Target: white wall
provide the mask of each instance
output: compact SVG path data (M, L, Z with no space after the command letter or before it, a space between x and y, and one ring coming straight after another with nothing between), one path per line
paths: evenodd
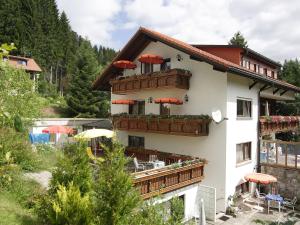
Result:
M169 47L159 42L150 44L141 54L146 53L158 54L166 58L171 58L171 68L182 68L191 71L192 75L190 82L190 90L172 89L159 89L143 91L124 95L116 95L112 94L112 99L132 99L136 100L141 99L147 100L150 95L153 99L164 97L176 97L183 100L186 93L189 97L189 101L179 106L171 106L171 114L188 114L193 115L206 114L210 115L212 110L219 109L226 115L227 78L226 74L213 70L211 65L205 63L192 60L185 54ZM218 210L225 211L225 170L226 132L226 122L218 125L212 122L210 126L209 136L205 137L194 137L178 136L158 134L144 133L138 132L138 133L123 131L118 132L119 140L125 145L127 145L128 135L145 136L145 147L149 149L156 149L161 151L177 153L195 156L208 159L208 164L205 168L205 176L203 184L217 188ZM149 104L146 100L146 113L152 113L159 114L159 105L153 103ZM120 105L112 105L112 114L123 112L128 112L128 106ZM176 58L177 53L183 57L183 61L179 62ZM136 68L136 73L140 73L140 68Z
M245 182L244 177L247 174L253 172L254 168L257 163L257 139L258 107L258 87L249 90L249 86L252 82L247 79L236 75L228 74L227 101L227 112L228 120L227 125L226 140L227 138L226 145L227 150L226 153L226 199L229 195L233 195L235 191L235 187L241 183ZM252 119L237 119L237 98L239 97L244 98L248 98L252 100ZM251 161L248 161L243 164L236 165L236 144L246 142L251 142Z

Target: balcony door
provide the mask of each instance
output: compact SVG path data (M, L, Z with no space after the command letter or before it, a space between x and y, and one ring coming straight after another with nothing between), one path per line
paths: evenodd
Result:
M165 103L160 103L160 115L170 115L170 105Z
M129 105L129 114L136 115L145 115L145 101L134 101L136 102L132 105Z

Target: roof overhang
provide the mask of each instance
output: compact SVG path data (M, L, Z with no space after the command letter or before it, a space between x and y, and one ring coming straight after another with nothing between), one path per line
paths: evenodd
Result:
M178 40L151 30L141 27L129 41L125 46L113 60L112 62L119 60L134 60L146 47L150 42L154 42L158 41L187 54L190 55L190 58L201 62L205 62L213 66L213 69L223 72L230 72L253 80L257 82L263 83L271 86L275 86L285 91L292 91L300 93L300 88L280 80L275 79L252 72L240 66L221 58L204 51L193 46ZM120 69L114 67L111 62L104 70L100 76L96 80L93 84L93 89L99 89L103 91L110 91L110 87L109 80L114 78Z

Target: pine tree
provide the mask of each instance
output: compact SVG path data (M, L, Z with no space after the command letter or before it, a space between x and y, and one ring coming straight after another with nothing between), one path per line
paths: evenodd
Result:
M92 84L98 71L98 65L96 57L91 46L89 42L81 38L80 43L81 43L77 53L75 65L76 69L71 79L70 83L69 92L67 96L67 104L68 104L71 116L80 117L106 117L108 113L109 106L108 97L106 93L95 90L92 89Z
M230 45L234 45L243 47L247 48L248 47L247 42L243 35L242 35L240 31L236 32L232 38L230 40L228 44Z

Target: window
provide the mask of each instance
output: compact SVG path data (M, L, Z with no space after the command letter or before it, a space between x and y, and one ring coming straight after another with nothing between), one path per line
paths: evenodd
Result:
M258 63L257 68L257 72L260 73L260 65Z
M166 58L166 60L165 58L162 64L161 63L160 69L161 71L165 71L171 69L171 62L170 58Z
M27 65L27 62L23 60L19 60L16 62L20 65Z
M170 115L170 105L165 103L161 103L160 106L160 115Z
M271 71L271 74L272 78L275 78L275 72L273 71Z
M143 148L145 147L145 144L144 137L132 136L128 136L128 147Z
M153 64L147 63L143 63L144 67L144 73L149 73L153 72Z
M254 67L253 68L254 72L257 72L257 65L255 64L253 64Z
M146 114L145 113L145 101L134 101L136 102L132 105L129 105L129 114L142 115Z
M236 147L236 162L237 164L247 161L251 160L251 142L247 142L245 143L237 144Z
M263 72L264 70L264 75L267 75L267 70L268 72L267 68L264 68Z
M252 114L252 102L251 100L241 99L237 99L237 117L242 118L251 118Z
M250 69L251 64L249 60L247 63L247 68Z

